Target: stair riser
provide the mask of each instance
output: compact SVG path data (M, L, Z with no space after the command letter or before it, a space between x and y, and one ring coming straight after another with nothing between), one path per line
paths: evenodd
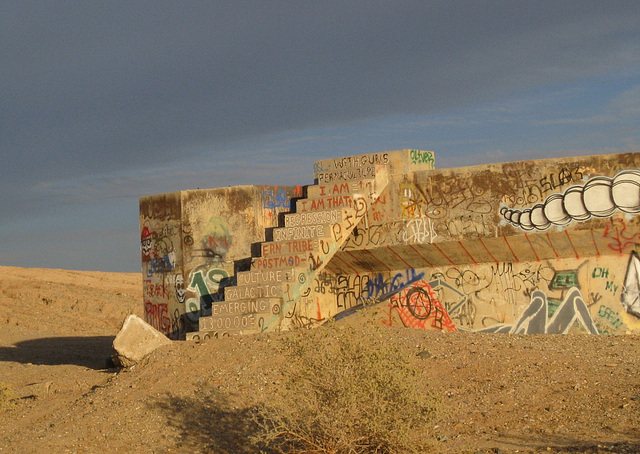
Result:
M283 282L291 282L295 281L297 274L292 270L284 270L279 269L275 270L254 270L243 272L239 272L237 275L237 285L241 286L276 282L280 283Z
M340 168L337 168L331 171L317 173L316 176L319 184L325 184L338 183L351 180L364 179L370 179L375 177L376 173L376 165L366 165L364 166L352 166Z
M327 210L325 211L302 213L292 213L284 215L285 227L293 227L318 224L332 224L341 222L342 218L342 210Z
M293 268L297 268L307 265L308 255L297 255L294 254L290 255L280 255L267 258L253 258L251 266L252 270L258 271L271 270L289 270Z
M296 201L296 213L306 213L346 208L354 208L354 203L353 196L349 195L342 196L334 196L321 198L305 199L300 199Z
M261 258L266 258L281 255L301 254L318 251L319 245L319 241L316 239L304 239L302 240L276 242L269 242L261 244Z
M307 199L318 198L341 196L359 194L370 192L373 185L373 180L357 180L353 181L336 182L329 184L320 184L307 187Z
M327 225L317 224L319 225L314 225L295 227L290 227L278 228L273 230L273 239L275 242L300 240L307 239L315 239L327 237L329 233L329 229Z
M262 329L260 320L266 318L274 313L278 313L282 304L282 298L259 298L250 300L225 301L212 304L212 315L199 318L199 330L203 332L210 331L216 332L220 335L247 332L258 332Z
M281 297L283 293L283 288L281 284L277 283L275 284L267 283L265 284L259 284L244 286L229 287L225 288L225 301L232 301L262 298L274 298Z

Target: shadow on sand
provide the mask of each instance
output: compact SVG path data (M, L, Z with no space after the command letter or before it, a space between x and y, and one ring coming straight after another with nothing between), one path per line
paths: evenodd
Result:
M112 344L115 336L96 336L94 337L52 337L35 339L18 342L14 346L0 347L0 361L15 362L26 364L47 365L77 365L92 369L100 370L112 367L112 363L109 363L112 352Z
M233 406L226 397L218 394L211 394L207 396L181 397L169 395L153 404L155 408L159 408L167 415L168 425L180 431L180 440L177 447L186 452L243 453L247 454L259 452L258 447L251 442L251 437L257 434L258 429L251 416L253 408L238 408ZM272 451L262 449L265 454Z
M502 440L501 445L506 448L506 452L530 452L527 450L534 450L534 452L543 452L561 454L599 454L603 453L632 454L640 453L640 440L637 433L616 434L621 435L629 441L617 442L610 442L599 440L582 440L574 437L557 435L525 437L511 437L511 441ZM504 450L497 449L498 452L504 452ZM493 452L491 450L480 452Z

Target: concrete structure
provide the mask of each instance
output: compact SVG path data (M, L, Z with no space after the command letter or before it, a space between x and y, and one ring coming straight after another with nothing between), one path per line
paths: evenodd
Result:
M520 333L558 333L581 332L594 334L640 332L640 260L637 251L640 240L640 153L528 161L435 170L432 151L402 150L314 162L314 185L291 187L249 186L175 193L141 198L140 213L146 320L172 338L199 338L316 326L332 318L344 317L363 305L376 305L381 323L451 331L464 330Z

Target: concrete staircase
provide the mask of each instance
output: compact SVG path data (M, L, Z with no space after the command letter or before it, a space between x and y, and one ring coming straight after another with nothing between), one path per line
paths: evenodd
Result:
M368 172L374 178L340 179L340 175L354 175L343 170L329 181L307 187L307 198L297 199L294 212L284 215L284 225L273 229L273 240L261 243L260 256L252 257L251 270L237 273L236 286L225 287L225 300L212 304L212 315L199 318L199 332L187 333L187 339L199 339L228 335L292 329L297 327L308 326L322 319L321 307L317 307L316 298L311 298L314 279L329 262L388 184L389 178L387 165L376 165Z

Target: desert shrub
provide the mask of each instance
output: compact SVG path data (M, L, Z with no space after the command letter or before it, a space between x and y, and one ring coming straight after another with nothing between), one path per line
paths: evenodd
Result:
M15 406L15 401L14 403L15 396L12 390L8 384L0 382L0 411L8 410Z
M440 402L435 393L428 390L428 384L420 382L416 370L407 359L407 354L394 345L375 327L355 330L330 327L294 334L283 342L290 361L283 385L269 402L257 408L254 418L260 430L253 440L263 452L356 453L376 452L381 453L422 452L428 447L430 428L439 411Z

